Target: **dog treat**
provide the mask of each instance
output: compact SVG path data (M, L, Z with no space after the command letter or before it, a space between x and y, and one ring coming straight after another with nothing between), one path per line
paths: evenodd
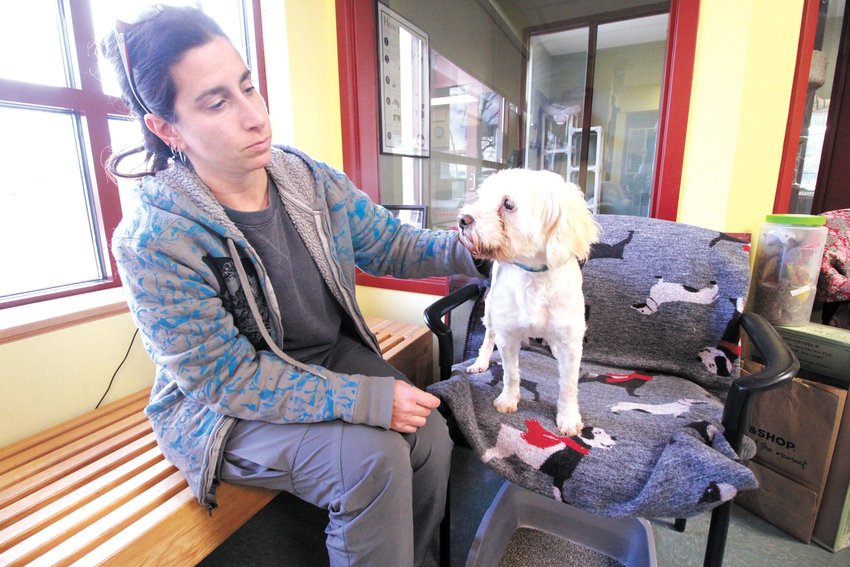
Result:
M809 321L815 296L817 281L826 235L823 217L808 215L768 215L767 220L761 231L752 277L749 309L761 315L774 325L802 325Z

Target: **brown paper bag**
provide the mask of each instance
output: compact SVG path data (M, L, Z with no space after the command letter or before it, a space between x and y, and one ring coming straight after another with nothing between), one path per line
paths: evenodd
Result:
M747 434L756 443L757 449L751 467L765 488L744 492L737 499L745 507L805 542L810 541L833 455L848 391L818 383L796 378L780 387L761 393L754 398ZM757 371L759 365L744 360L744 371Z
M750 460L747 464L754 474L759 484L759 489L741 492L736 498L735 502L768 521L792 536L806 543L810 543L818 512L818 494L811 490L766 467Z
M843 414L847 391L842 389L806 380L796 378L781 387L760 393L753 401L747 434L756 444L757 450L754 460L817 492L821 491L826 480ZM754 363L745 360L744 369L754 368Z

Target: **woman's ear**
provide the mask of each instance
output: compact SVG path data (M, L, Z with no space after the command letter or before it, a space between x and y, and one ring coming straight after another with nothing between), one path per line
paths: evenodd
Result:
M174 128L171 123L159 116L154 114L149 113L144 115L144 122L148 129L164 142L168 146L172 148L180 148L180 135Z

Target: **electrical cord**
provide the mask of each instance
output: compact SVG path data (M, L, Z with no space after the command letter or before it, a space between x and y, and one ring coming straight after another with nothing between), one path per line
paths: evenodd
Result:
M121 368L126 361L129 355L136 338L138 334L138 328L136 328L132 337L130 343L126 352L123 358L115 370L109 382L107 387L99 401L95 407L97 410L101 405L109 392L118 373Z

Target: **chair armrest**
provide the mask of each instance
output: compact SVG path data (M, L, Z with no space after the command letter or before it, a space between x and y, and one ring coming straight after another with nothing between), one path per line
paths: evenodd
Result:
M739 452L748 421L752 395L765 390L779 386L796 376L800 366L797 358L774 328L760 315L750 312L744 312L740 318L740 324L759 353L764 363L764 369L749 376L743 376L734 381L729 391L724 408L722 423L726 431L727 439L735 451Z
M796 356L785 343L776 330L760 315L750 312L741 314L740 323L755 347L763 358L765 365L762 370L749 376L739 378L735 383L741 388L750 391L757 391L771 388L781 384L795 376L799 370L800 366Z
M448 378L450 374L454 356L452 330L442 320L445 315L466 302L479 296L482 291L481 287L475 283L471 283L441 298L425 309L424 314L425 323L437 337L438 345L438 362L441 380Z

